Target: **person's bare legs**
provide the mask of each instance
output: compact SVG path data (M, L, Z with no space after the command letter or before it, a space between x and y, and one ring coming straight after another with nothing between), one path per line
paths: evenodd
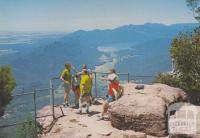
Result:
M64 94L64 102L65 104L68 103L68 93L66 91Z
M75 104L77 105L79 102L79 92L76 88L74 91L75 97Z
M89 113L89 108L91 100L91 96L87 96L87 101L86 108L86 112Z
M69 105L68 104L69 93L71 89L70 85L66 84L64 84L65 86L64 85L65 90L64 95L64 104L67 105L65 104Z
M78 112L81 113L82 113L82 107L83 99L82 95L80 95L79 100L79 108Z
M102 119L104 115L108 110L109 106L109 103L106 101L107 102L104 102L101 114Z
M64 97L64 104L67 105L68 103L69 92L66 92L65 90Z

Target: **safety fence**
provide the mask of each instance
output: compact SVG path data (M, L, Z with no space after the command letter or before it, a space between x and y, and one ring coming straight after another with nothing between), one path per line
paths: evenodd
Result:
M49 116L53 116L52 117L54 121L56 119L55 112L55 107L59 106L62 114L63 115L63 111L60 105L62 104L63 100L63 94L64 88L63 90L61 79L60 81L59 77L55 77L50 79L49 86L48 88L38 89L34 88L31 92L26 92L22 89L20 93L21 94L12 95L12 99L5 111L4 116L0 118L0 138L3 133L9 137L15 137L12 132L10 135L11 129L14 129L11 131L16 131L17 126L23 125L24 124L28 124L32 123L34 127L33 132L34 130L34 137L37 137L38 129L37 123L37 119ZM101 77L105 77L110 73L104 72L93 72L94 79L93 80L93 97L96 98L100 97L103 98L107 93L107 88L108 82L104 81L101 80ZM132 76L131 77L129 73L118 73L119 78L121 83L137 82L137 80L140 80L139 83L144 83L146 82L141 80L142 77L145 81L145 77L148 83L153 77L154 76ZM37 113L38 110L44 107L45 106L50 106L51 108L51 113L40 116ZM74 94L70 92L70 103L74 104ZM30 116L28 121L27 116Z
M18 94L12 95L12 99L10 103L8 105L4 113L4 116L0 118L0 137L16 137L17 132L16 132L18 128L25 124L30 125L31 123L31 127L35 127L34 128L30 128L35 132L31 132L34 134L34 137L37 137L37 119L40 118L49 116L53 116L53 114L52 113L44 116L37 116L37 110L46 105L49 105L49 100L50 96L46 94L48 92L53 90L50 88L45 88L43 89L33 89L33 91L24 93L20 92L20 94ZM54 97L51 97L51 101L53 98ZM43 97L42 99L40 98ZM52 108L53 110L53 105Z

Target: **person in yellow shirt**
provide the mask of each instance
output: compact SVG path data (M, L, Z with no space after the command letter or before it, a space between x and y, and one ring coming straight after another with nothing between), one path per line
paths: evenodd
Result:
M86 64L83 64L82 67L82 71L77 74L81 76L82 75L84 70L87 70L87 72L89 76L91 81L91 85L89 86L91 86L90 91L91 89L90 94L90 106L94 100L94 98L92 96L92 92L93 78L93 73L91 69L88 69Z
M91 96L90 96L92 86L91 88L91 79L89 75L87 70L85 69L82 74L80 84L80 90L79 105L79 109L78 113L82 113L82 107L84 102L86 102L86 112L89 113L90 99Z
M64 97L64 106L69 106L68 100L69 94L71 90L72 75L71 74L71 65L69 64L65 64L65 68L62 73L60 77L61 81L62 80L64 84L63 87L64 85L64 92L65 90Z

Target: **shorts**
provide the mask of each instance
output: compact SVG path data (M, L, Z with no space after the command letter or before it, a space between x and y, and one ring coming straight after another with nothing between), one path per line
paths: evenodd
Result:
M90 95L89 94L83 95L81 94L79 98L79 103L82 104L85 102L88 103L90 102Z
M73 85L72 87L73 91L80 91L80 86L79 85L75 86Z
M71 89L71 84L64 83L64 87L65 93L69 94L69 93Z
M105 100L109 103L114 101L114 97L109 95L108 94L108 98Z

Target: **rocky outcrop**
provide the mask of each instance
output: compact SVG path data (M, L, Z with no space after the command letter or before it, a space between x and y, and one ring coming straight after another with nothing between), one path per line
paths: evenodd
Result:
M145 85L144 89L142 90L136 90L135 88L136 84L126 84L125 87L125 92L124 96L117 101L112 104L109 110L111 121L112 126L119 129L126 130L128 129L136 131L143 132L149 135L158 136L166 136L168 135L167 128L167 118L166 111L169 105L173 103L182 101L186 101L187 99L186 93L180 89L171 87L163 84Z
M170 138L168 137L158 137L150 136L140 132L136 132L132 130L121 130L114 128L108 120L103 120L99 121L96 115L100 113L102 109L102 103L105 102L101 99L98 99L97 104L91 106L90 109L90 114L82 114L82 115L75 113L79 110L78 109L69 107L66 108L61 106L56 106L55 109L56 116L56 120L52 123L52 116L47 116L47 115L51 114L51 107L47 106L38 111L38 116L45 116L47 117L41 118L39 118L38 121L43 127L43 134L42 134L37 137L46 138ZM61 110L61 108L63 110L63 114Z
M147 138L147 135L144 133L131 131L127 130L129 131L124 131L123 134L123 138Z

